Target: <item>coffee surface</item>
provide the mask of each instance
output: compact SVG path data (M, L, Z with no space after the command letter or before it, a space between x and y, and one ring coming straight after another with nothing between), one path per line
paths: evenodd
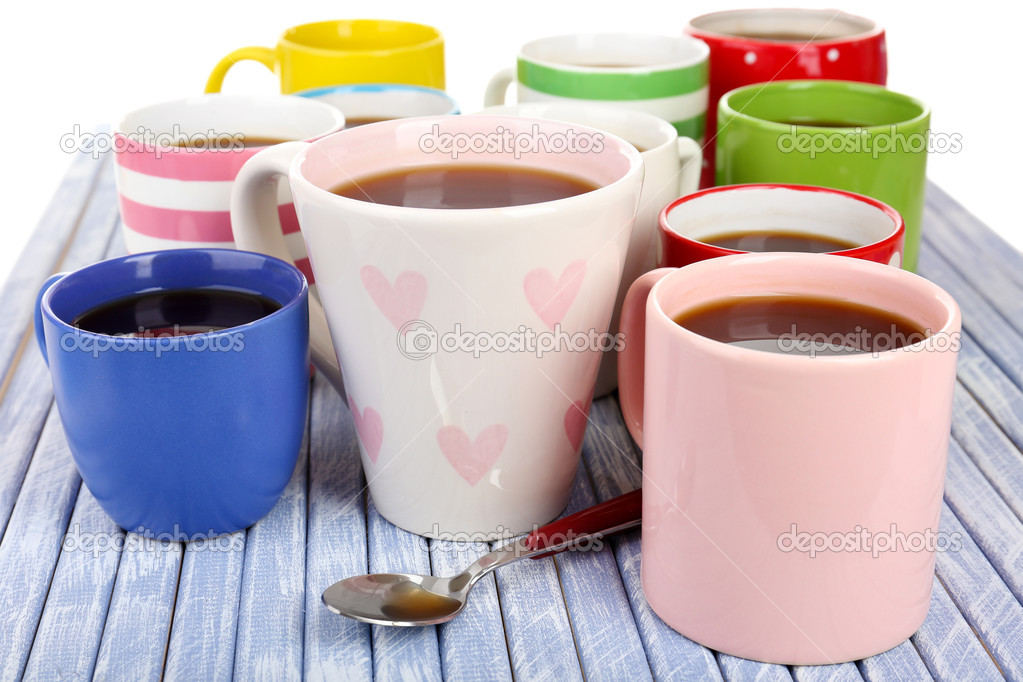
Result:
M473 209L507 207L540 203L571 197L596 189L597 185L572 176L546 170L524 167L449 165L401 169L364 177L342 183L331 189L334 194L371 203L418 208L443 209Z
M755 296L738 296L712 301L685 311L673 318L677 324L700 335L724 343L745 345L773 352L807 354L812 347L818 354L860 352L879 352L919 342L929 335L925 329L903 316L877 308L839 299L797 295L759 295Z
M182 148L205 149L219 149L224 150L244 148L270 146L290 141L290 139L261 136L236 135L232 136L210 137L195 136L175 141L171 146Z
M144 293L116 300L91 309L75 319L73 325L83 330L101 334L135 336L186 335L221 330L253 322L281 308L276 301L254 294L224 289L210 288Z
M825 253L855 248L861 245L847 240L838 239L827 236L801 232L778 230L766 230L762 231L739 231L727 233L699 240L705 243L723 248L751 252L778 252L783 251L794 252Z

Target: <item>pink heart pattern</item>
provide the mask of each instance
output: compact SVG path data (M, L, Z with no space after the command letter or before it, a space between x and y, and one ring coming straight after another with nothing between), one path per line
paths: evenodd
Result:
M352 396L348 395L348 401L357 432L364 448L372 463L376 465L383 439L383 425L381 415L374 409L368 406L361 414Z
M492 467L502 452L508 437L508 430L505 425L496 424L485 428L472 443L463 429L455 426L444 426L439 429L436 436L438 444L446 458L458 474L474 487Z
M556 281L549 269L537 268L529 272L524 279L524 288L526 297L531 307L549 328L553 330L557 324L561 322L574 301L582 285L586 267L586 261L582 259L569 263Z
M405 271L399 274L392 286L383 273L376 266L368 265L361 268L360 273L361 279L369 295L378 308L396 329L400 330L407 323L419 318L427 295L427 281L423 275L414 271Z
M588 414L592 401L592 391L590 395L585 401L578 400L572 403L568 408L564 416L564 428L570 442L574 450L578 450L583 440L588 420Z

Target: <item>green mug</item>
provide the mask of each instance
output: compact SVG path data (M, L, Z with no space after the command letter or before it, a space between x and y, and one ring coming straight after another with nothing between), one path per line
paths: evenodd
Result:
M716 162L716 185L775 183L815 185L855 192L876 198L896 209L903 217L906 230L903 269L915 270L920 240L925 191L930 109L918 100L873 84L819 80L796 80L746 86L727 92L719 102Z

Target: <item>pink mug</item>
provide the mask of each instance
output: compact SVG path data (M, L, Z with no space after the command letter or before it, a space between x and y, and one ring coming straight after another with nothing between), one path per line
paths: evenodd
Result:
M865 658L896 646L919 628L928 612L936 551L950 549L950 541L938 532L960 332L960 311L951 296L932 283L907 271L857 259L823 254L763 253L726 256L674 269L656 269L636 280L626 298L621 322L627 341L619 359L619 393L627 427L643 449L642 582L650 606L666 623L694 641L732 655L780 664L828 664ZM680 314L721 299L759 294L818 296L890 311L925 330L926 338L897 349L830 356L782 354L724 343L692 332L674 321Z

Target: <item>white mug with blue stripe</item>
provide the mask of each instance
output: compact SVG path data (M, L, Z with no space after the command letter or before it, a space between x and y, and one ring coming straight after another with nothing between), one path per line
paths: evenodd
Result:
M485 107L504 104L508 86L515 80L519 102L590 100L652 114L673 124L680 136L688 137L703 143L708 102L708 71L709 47L696 38L657 35L608 33L564 35L536 40L524 45L517 58L517 66L500 71L491 79L485 94Z
M342 111L346 118L346 127L350 128L361 124L383 120L421 116L460 114L457 102L443 90L428 87L399 84L352 84L331 86L303 91L294 94L329 104Z

